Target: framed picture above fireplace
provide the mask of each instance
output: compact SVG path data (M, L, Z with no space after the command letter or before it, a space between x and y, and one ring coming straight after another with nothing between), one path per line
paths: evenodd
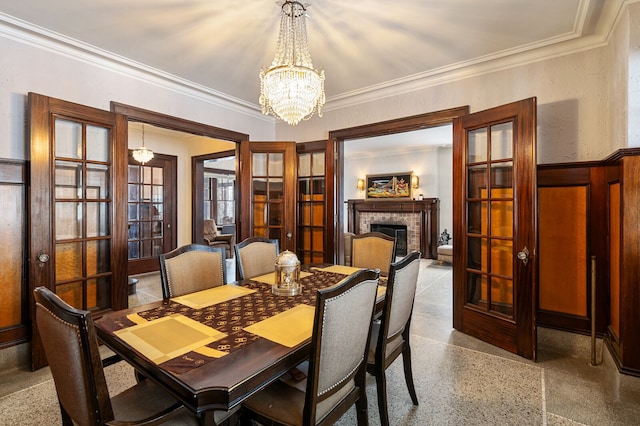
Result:
M411 184L413 172L406 172L402 173L366 175L366 199L370 200L401 199L412 199L412 191Z

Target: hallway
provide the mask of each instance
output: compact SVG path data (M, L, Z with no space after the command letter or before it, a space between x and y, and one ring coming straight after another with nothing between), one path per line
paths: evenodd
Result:
M420 405L413 407L404 382L401 362L397 361L387 370L390 420L393 425L635 425L640 417L640 378L618 374L611 358L598 339L598 359L604 361L596 367L590 367L590 338L542 328L538 329L538 361L534 363L452 330L451 291L452 272L450 267L440 266L430 260L422 260L413 318L411 341L414 377ZM33 373L23 369L0 373L0 425L30 425L59 424L59 412L52 382L46 369ZM107 381L113 394L133 383L133 370L123 362L106 369ZM133 303L154 299L161 293L157 274L141 278ZM379 425L374 377L368 376L369 419L371 425ZM356 424L353 409L336 424L343 426Z

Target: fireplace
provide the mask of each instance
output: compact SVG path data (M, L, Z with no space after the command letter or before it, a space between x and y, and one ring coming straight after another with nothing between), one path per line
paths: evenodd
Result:
M370 230L373 232L379 232L390 236L396 239L395 257L401 256L402 257L407 255L407 226L403 225L380 223L372 223L370 226Z
M393 228L399 225L404 226L406 230L406 253L416 250L420 250L423 258L437 258L437 245L439 234L439 200L435 198L427 198L422 200L386 200L380 201L356 199L347 201L347 230L356 234L372 231L371 225L378 224Z

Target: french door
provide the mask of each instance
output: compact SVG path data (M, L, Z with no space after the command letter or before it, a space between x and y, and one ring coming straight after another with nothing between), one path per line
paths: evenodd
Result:
M296 142L253 142L243 141L240 145L240 172L239 176L240 188L241 221L239 241L251 236L259 236L279 240L280 249L296 252L296 183L297 169Z
M45 286L76 308L88 310L98 314L109 309L122 309L127 307L127 275L126 210L116 208L116 203L125 200L127 159L126 132L121 133L127 121L121 115L31 93L29 99L30 179L29 295L36 286ZM33 314L34 300L30 295L32 318L32 369L47 365Z
M130 153L128 164L128 196L127 205L128 227L128 274L132 275L160 270L158 256L177 248L177 208L176 204L177 172L177 157L155 153L153 159L143 165L136 161Z
M454 308L454 328L465 333L529 359L536 359L535 297L537 188L536 190L536 98L532 98L454 119Z

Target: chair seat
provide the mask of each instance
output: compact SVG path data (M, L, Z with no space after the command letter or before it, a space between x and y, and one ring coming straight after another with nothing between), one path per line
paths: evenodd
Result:
M451 245L440 245L442 246L438 246L437 251L438 254L453 256L453 246Z
M381 324L380 320L376 320L372 322L370 343L367 362L369 364L375 364L376 341L377 342ZM386 352L388 354L392 353L398 348L402 346L404 342L404 340L401 333L397 335L387 343Z
M178 402L170 394L161 388L152 381L147 379L115 396L111 399L114 415L116 419L125 419L131 421L144 419L154 413L160 412ZM161 424L166 425L176 425L195 426L200 425L200 419L184 407L180 413ZM222 411L215 411L214 416L216 424L220 424L230 417L237 409L230 412Z
M293 386L279 379L261 392L253 396L242 404L247 408L263 417L271 419L283 424L290 425L303 425L303 412L305 401L305 392L299 389L306 389L306 378ZM351 379L351 386L346 386L326 400L319 403L317 407L316 424L326 416L337 404L342 399L355 387L355 383Z

